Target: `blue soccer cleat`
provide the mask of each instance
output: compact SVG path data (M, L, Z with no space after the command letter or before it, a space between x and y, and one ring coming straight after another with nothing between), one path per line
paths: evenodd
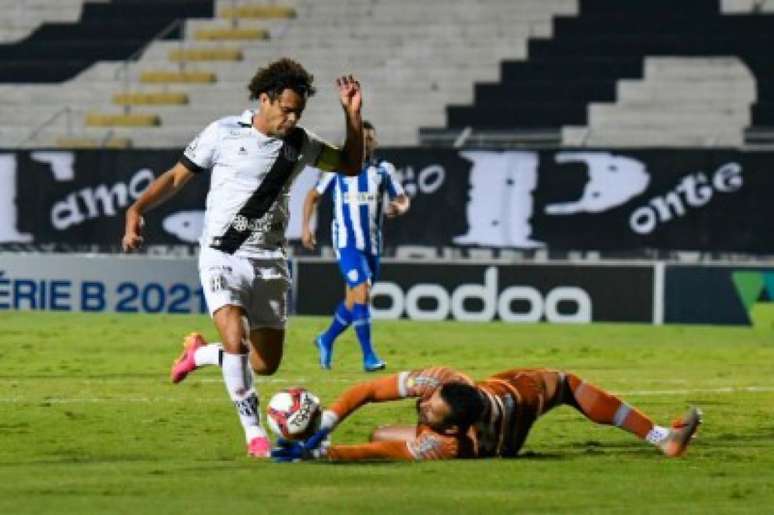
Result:
M325 344L320 335L315 339L314 343L318 350L319 354L319 363L321 368L326 370L332 368L331 364L332 358L332 344Z
M380 359L374 354L369 354L364 357L364 368L366 372L372 372L385 369L386 367L386 363Z

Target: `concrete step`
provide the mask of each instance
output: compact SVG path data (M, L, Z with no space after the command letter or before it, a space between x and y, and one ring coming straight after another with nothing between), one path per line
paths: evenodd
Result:
M743 131L720 128L714 131L681 132L665 130L659 127L651 128L630 128L596 129L587 131L585 127L562 127L562 146L579 147L585 146L592 147L618 148L627 147L655 147L682 148L719 146L726 147L738 147L744 143Z
M201 43L193 41L197 29L233 26L227 20L187 20L185 42L154 42L139 62L123 68L120 63L97 63L74 80L49 89L37 88L34 93L11 93L4 99L0 85L0 112L8 106L8 120L35 120L71 103L79 116L92 111L121 114L124 110L112 104L112 95L128 90L137 93L166 91L188 94L188 106L154 106L131 108L130 113L152 112L160 116L161 126L144 130L115 128L112 137L126 136L153 147L188 144L194 133L216 118L241 112L248 105L246 85L259 66L278 57L293 55L315 75L318 92L305 111L302 122L326 138L343 138L342 113L333 83L337 75L355 70L365 89L365 115L377 125L382 144L416 144L418 126L444 125L446 104L471 102L474 83L499 79L499 60L526 58L526 38L551 35L553 15L577 13L577 0L488 0L482 4L479 0L411 0L325 0L282 0L275 4L295 8L299 16L291 20L238 21L237 27L268 29L272 39L265 42ZM182 68L169 60L170 50L201 47L218 49L237 46L243 51L243 61L186 63L182 70L213 72L217 81L211 84L138 84L140 73L155 69L176 71ZM217 8L256 3L256 0L218 0ZM12 102L35 102L36 110L20 112ZM65 124L59 127L44 132L67 131Z
M617 85L617 95L618 101L623 103L634 102L651 102L665 97L676 102L698 102L702 103L714 101L736 103L748 103L755 102L757 95L757 89L755 83L747 80L730 82L680 80L649 82L626 80L618 80Z
M749 113L744 113L733 115L720 115L712 113L702 113L698 112L692 113L670 112L638 113L634 114L621 112L614 115L602 116L589 116L589 126L594 129L632 127L654 127L673 130L699 131L706 127L731 127L742 128L750 125L751 117Z
M590 117L613 117L622 115L647 118L651 117L666 116L677 113L681 116L708 116L735 117L749 115L749 105L742 104L717 106L713 109L702 105L687 105L674 102L657 102L619 104L603 103L591 103L588 107L588 113Z
M739 58L731 56L729 57L649 57L645 59L644 74L646 80L674 79L721 80L732 80L745 78L755 80L747 67Z
M762 13L769 13L774 12L774 0L721 0L721 12L725 14L739 14Z

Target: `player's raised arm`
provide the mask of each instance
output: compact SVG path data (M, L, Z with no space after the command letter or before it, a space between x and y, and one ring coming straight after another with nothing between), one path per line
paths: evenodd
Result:
M359 174L362 168L365 156L363 125L361 113L362 103L362 94L360 84L351 74L337 78L336 82L342 107L345 113L346 139L344 146L340 149L327 145L323 147L317 162L316 166L323 170L340 172L349 176L355 176Z
M141 235L143 222L142 215L146 212L161 204L170 198L182 188L194 174L194 173L179 161L174 167L155 179L145 191L126 211L125 232L122 241L122 248L126 253L137 249L144 243Z

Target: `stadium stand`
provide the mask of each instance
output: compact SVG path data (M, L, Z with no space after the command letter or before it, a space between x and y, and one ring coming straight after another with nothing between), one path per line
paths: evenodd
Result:
M212 2L207 0L114 0L110 2L86 2L82 4L79 19L74 22L46 22L34 28L31 33L20 41L0 45L0 57L4 63L0 70L0 82L42 83L59 82L70 79L98 60L126 60L179 17L211 17L213 13ZM31 4L43 10L26 7L22 9L17 8L17 12L31 14L31 21L48 12L69 15L77 5L66 1L58 12L55 3L36 0ZM180 38L180 26L164 34L164 38ZM23 15L20 22L23 27L27 18Z
M0 144L7 147L90 146L180 147L211 120L247 107L245 84L257 66L287 54L304 63L318 78L319 94L306 110L304 124L332 141L341 140L340 115L332 84L337 73L356 71L367 88L366 115L379 122L382 145L445 144L495 145L739 146L746 142L774 142L774 77L767 50L774 21L772 0L738 0L634 1L623 4L610 0L462 0L458 1L290 0L268 3L255 0L33 0L23 3L0 0L10 14L0 29L0 53L4 61L0 76Z
M388 145L416 144L418 126L445 123L444 105L472 100L472 82L497 79L499 61L508 57L524 57L529 36L550 36L552 15L575 13L576 0L491 0L485 3L464 0L450 4L442 0L385 2L345 0L324 3L307 0L278 2L268 17L252 2L217 1L214 19L186 19L180 40L165 39L151 43L137 62L97 62L71 80L56 85L0 86L3 110L15 112L0 130L2 141L23 147L52 145L63 137L105 141L115 138L129 138L135 147L171 147L184 145L196 131L223 114L240 112L247 104L245 84L257 67L279 56L292 55L317 75L319 94L306 111L304 124L331 140L341 139L341 116L332 82L338 73L356 71L368 90L366 115L379 121L381 142ZM133 113L158 115L159 125L145 128L114 126L109 128L84 125L90 114L115 115ZM157 93L176 93L176 102L161 103ZM59 118L41 128L40 123L59 111ZM113 96L121 95L116 105Z
M45 22L74 22L78 20L84 0L61 0L56 2L51 0L29 0L22 2L15 0L0 0L0 7L4 15L0 18L0 43L12 43L22 39L27 36L40 25Z
M700 58L658 58L650 57L645 59L643 80L618 80L616 86L617 101L613 103L592 103L588 105L588 127L574 127L566 126L562 128L562 143L571 146L641 146L645 143L651 146L729 146L738 147L744 144L744 131L751 123L750 108L756 97L755 80L745 65L736 57Z
M555 18L553 38L530 39L528 59L504 61L500 82L476 84L473 105L449 105L446 130L424 129L422 133L425 142L454 139L463 130L483 133L500 144L526 142L521 133L554 133L556 141L569 145L644 146L743 145L745 129L751 137L774 125L774 77L770 54L774 29L774 16L760 13L773 7L769 2L694 0L676 2L657 0L619 2L614 0L579 0L579 15Z

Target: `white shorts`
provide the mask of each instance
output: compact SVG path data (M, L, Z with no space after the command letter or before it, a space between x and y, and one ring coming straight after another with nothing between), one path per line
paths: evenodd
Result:
M200 280L211 317L220 308L227 305L241 306L246 312L251 330L265 327L279 329L284 329L287 321L287 294L290 284L286 259L258 259L234 256L208 247L202 247L199 257L199 268Z

